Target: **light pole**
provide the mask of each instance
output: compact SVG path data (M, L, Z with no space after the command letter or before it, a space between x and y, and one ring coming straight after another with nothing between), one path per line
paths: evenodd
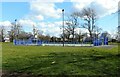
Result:
M18 30L17 23L17 19L15 19L15 36L17 40L18 38Z
M64 40L65 42L64 35L64 9L62 9L62 13L63 19L63 48L64 46Z

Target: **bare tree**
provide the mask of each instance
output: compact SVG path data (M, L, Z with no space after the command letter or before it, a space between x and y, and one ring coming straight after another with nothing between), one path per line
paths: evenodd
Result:
M110 35L107 31L104 31L101 36L105 38L106 36L107 38L109 34Z
M18 39L18 37L22 29L22 25L21 27L20 23L17 23L17 19L14 20L16 21L10 24L12 24L10 32L9 30L8 32L10 39L11 43L13 40L14 39Z
M0 26L0 38L1 40L0 41L4 42L4 36L5 30L4 26Z
M82 11L80 16L82 17L80 18L83 18L85 22L82 26L84 28L88 30L89 32L89 34L92 41L93 35L92 37L94 30L95 32L96 26L95 24L97 19L98 18L95 10L91 8L84 8Z
M100 28L97 26L95 26L94 33L96 38L98 38L98 37L101 33L102 32L102 28Z
M80 30L78 34L77 32L75 35L75 37L79 43L82 42L83 42L83 38L85 37L85 33L82 33Z
M22 25L21 27L20 23L17 22L17 20L16 18L14 23L12 23L12 29L14 32L15 39L18 39L18 37L22 28Z
M65 41L71 41L70 38L71 34L70 30L69 30L66 28L65 27L64 34ZM63 34L60 34L60 37L63 38Z
M66 21L66 28L65 29L69 39L70 35L72 35L72 43L74 40L76 31L75 33L75 31L76 27L77 29L79 24L78 21L78 17L79 19L78 12L74 12L68 17L68 21Z
M120 41L120 26L118 26L116 32L115 36L119 43Z
M32 33L23 31L22 30L18 37L18 39L23 39L21 40L25 39L24 40L31 38L29 37L33 37Z

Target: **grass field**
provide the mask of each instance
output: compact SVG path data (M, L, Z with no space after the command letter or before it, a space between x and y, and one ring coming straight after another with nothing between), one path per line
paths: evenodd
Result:
M42 75L42 76L46 75L51 76L58 76L56 75L63 76L67 75L71 76L73 75L86 76L108 76L117 77L118 73L119 75L120 63L120 58L118 52L118 47L108 48L90 47L67 47L49 46L15 46L11 43L3 43L2 46L3 50L2 51L2 59L3 71L6 71L10 73L24 73L29 74L34 76L38 76Z

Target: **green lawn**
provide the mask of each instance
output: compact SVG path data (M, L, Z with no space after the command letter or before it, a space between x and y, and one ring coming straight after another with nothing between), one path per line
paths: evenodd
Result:
M2 58L3 70L9 72L26 73L30 73L34 75L73 75L89 76L96 75L109 75L115 77L113 76L119 75L118 74L120 67L119 68L120 62L120 58L118 52L118 47L108 48L87 47L67 47L49 46L15 46L11 43L3 43L2 46L3 50L2 51Z

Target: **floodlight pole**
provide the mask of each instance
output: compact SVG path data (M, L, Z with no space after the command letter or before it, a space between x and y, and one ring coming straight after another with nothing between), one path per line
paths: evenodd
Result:
M15 26L16 30L15 31L15 36L17 40L18 38L18 36L17 29L18 31L17 26L17 19L15 19Z
M64 33L64 9L62 9L62 13L63 19L63 48L64 46L64 40L65 42Z

